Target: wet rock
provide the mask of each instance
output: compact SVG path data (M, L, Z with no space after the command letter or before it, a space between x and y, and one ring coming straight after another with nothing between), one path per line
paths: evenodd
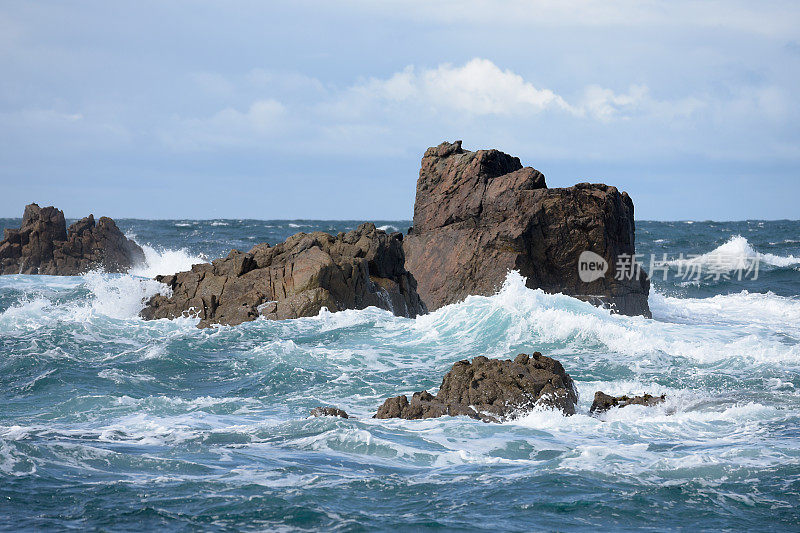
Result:
M564 293L624 314L651 316L648 305L649 281L645 273L634 267L619 270L621 279L617 279L617 265L626 265L626 259L634 254L634 206L629 196L608 185L583 183L567 188L547 188L544 176L532 167L523 167L519 159L497 150L466 151L458 141L427 149L423 157L417 186L413 225L404 241L407 269L417 278L419 295L430 310L459 301L469 295L492 295L499 289L510 270L518 270L527 280L527 286L553 293ZM579 274L579 259L584 251L596 253L609 267L596 279L584 281Z
M598 414L609 410L614 407L624 407L628 405L636 405L653 406L665 401L666 395L654 396L647 393L641 396L636 396L630 397L626 395L615 397L608 395L601 391L596 391L590 410L590 414Z
M195 314L200 317L199 327L221 324L234 325L261 317L275 320L316 316L324 306L332 312L374 306L389 310L399 316L413 317L427 312L416 291L416 281L405 269L401 233L388 234L367 222L353 231L334 236L321 232L299 233L290 237L283 243L273 246L264 243L254 246L247 254L234 249L227 257L209 263L194 265L189 271L155 278L171 288L172 295L157 295L150 299L141 314L146 319L173 318L188 314Z
M405 395L387 399L374 417L381 419L391 418L416 419L434 418L444 416L465 416L489 422L495 422L513 418L537 406L543 406L558 409L569 415L574 414L577 401L577 394L572 380L558 361L536 352L531 355L520 354L513 360L490 359L480 356L473 359L456 362L444 377L439 391L435 396L426 391L414 393L410 401Z
M349 418L348 414L345 411L335 407L324 407L320 406L315 408L311 410L310 415L313 417L330 417Z
M124 272L145 260L143 251L137 244L123 235L112 219L103 216L96 223L92 214L76 222L67 229L63 212L51 206L42 208L35 204L26 205L20 229L6 229L0 247L0 274L11 274L77 275L94 269L101 269L107 272Z

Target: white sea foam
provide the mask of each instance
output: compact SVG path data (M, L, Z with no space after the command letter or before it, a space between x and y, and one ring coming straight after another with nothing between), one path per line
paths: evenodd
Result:
M143 280L128 276L111 276L95 272L91 272L83 276L87 286L92 293L91 308L96 313L114 318L124 319L134 317L140 312L146 300L157 293L168 294L168 290L166 286L153 280Z
M691 267L699 265L717 268L724 270L745 270L752 267L755 262L759 262L776 267L785 267L800 264L800 259L793 256L782 256L766 253L760 253L756 251L746 238L740 235L734 235L725 243L708 253L695 257L674 260L670 263L675 266Z
M391 232L395 232L399 231L397 227L392 225L383 225L376 228L378 229L388 233Z
M157 249L149 245L141 245L145 255L145 263L141 265L137 265L129 270L129 274L136 276L151 278L157 275L167 275L191 269L191 265L206 262L206 258L202 254L198 255L192 254L184 248L175 250L169 249Z

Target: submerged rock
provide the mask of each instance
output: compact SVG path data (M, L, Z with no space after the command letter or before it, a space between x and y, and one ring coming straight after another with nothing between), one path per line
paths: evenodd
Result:
M347 419L349 418L348 414L345 411L335 407L324 407L320 406L315 408L311 410L310 415L313 417L337 417Z
M495 422L512 418L537 406L556 408L568 415L574 414L578 398L572 379L559 362L536 351L530 356L520 353L513 361L475 357L471 363L467 360L456 362L444 377L440 389L435 396L426 391L414 393L410 401L405 395L387 399L373 418L385 419L390 418L419 419L461 415L489 422Z
M624 407L628 405L636 405L653 406L665 401L666 395L654 396L647 393L641 396L636 396L630 397L626 395L615 397L608 395L601 391L596 391L590 410L590 414L595 414L604 412L614 407Z
M143 250L134 242L123 235L112 219L102 216L96 224L93 214L76 222L67 229L63 212L51 206L42 208L35 204L26 205L20 229L6 229L0 247L0 274L13 274L75 275L95 269L101 269L107 272L125 272L133 266L145 262Z
M651 316L648 305L649 281L645 273L626 261L634 256L634 206L629 196L608 185L583 183L567 188L547 188L544 176L532 167L523 167L519 159L497 150L466 151L458 141L427 149L423 157L417 186L413 225L404 241L407 268L416 278L420 295L430 310L459 301L469 295L492 295L500 288L509 270L517 270L527 278L527 286L553 293L564 293L624 314ZM579 259L585 250L598 255L589 257L607 264L605 272L586 272L586 282L579 274ZM617 264L625 267L617 279Z
M290 237L283 243L273 246L264 243L254 246L247 254L233 249L228 256L209 263L193 265L190 271L155 278L171 288L172 296L156 295L150 299L141 313L145 319L173 318L188 314L197 314L201 320L198 327L207 327L213 324L235 325L262 316L269 319L284 319L314 316L325 306L330 312L374 306L389 310L400 316L413 317L427 312L416 291L416 281L405 269L401 233L387 234L369 222L352 231L334 236L321 232L299 233Z

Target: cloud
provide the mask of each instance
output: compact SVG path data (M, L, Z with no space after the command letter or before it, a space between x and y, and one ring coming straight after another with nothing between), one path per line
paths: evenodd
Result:
M717 29L724 28L740 34L749 34L775 38L796 36L798 19L796 11L796 3L791 0L779 0L755 3L747 0L708 0L701 2L690 0L653 1L627 0L505 0L498 5L497 0L441 0L433 3L428 0L384 0L378 3L371 0L352 0L348 2L362 10L393 17L410 18L416 21L442 21L453 24L501 25L505 28L522 26L528 28L582 28L605 27L624 28Z
M163 144L180 151L202 149L212 147L246 147L254 145L279 133L286 120L286 107L275 99L264 99L253 102L246 111L240 111L232 107L228 107L206 118L192 118L186 119L175 116L157 134Z
M178 151L246 149L266 144L285 153L302 153L310 148L329 153L358 153L368 144L376 154L392 155L417 149L431 138L470 137L493 142L495 138L537 147L538 151L566 156L581 150L586 157L620 155L610 149L599 149L598 141L608 136L625 140L615 143L615 150L647 137L649 146L666 150L686 150L684 138L673 133L704 130L715 131L730 123L750 124L769 119L781 121L790 108L791 98L773 87L741 88L723 98L703 94L658 98L646 84L632 84L620 91L594 84L573 89L569 98L484 58L474 58L461 65L446 63L424 69L411 64L387 76L362 79L338 89L302 74L253 69L230 80L210 74L195 78L215 87L229 87L230 99L250 101L245 107L229 105L202 117L173 117L159 129L157 137L166 147ZM708 137L704 145L708 153L729 154L733 144L724 142L724 135L714 133L716 148ZM733 150L736 155L743 153L741 143Z
M503 70L488 59L475 58L460 67L445 63L435 68L418 70L410 66L384 80L374 78L352 89L359 97L380 99L393 102L409 102L414 101L425 104L434 109L452 110L477 115L524 113L536 113L549 109L569 110L570 106L559 96L549 89L539 89L519 75L509 70Z

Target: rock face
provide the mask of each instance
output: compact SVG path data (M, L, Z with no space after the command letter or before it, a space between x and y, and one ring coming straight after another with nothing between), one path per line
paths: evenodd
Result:
M596 391L590 410L590 414L598 414L609 410L614 407L624 407L628 405L636 405L653 406L665 401L666 396L662 394L661 396L653 396L646 393L641 396L632 396L634 397L624 396L614 397L606 394L601 391Z
M538 405L559 409L568 415L574 414L578 397L572 380L558 361L536 352L529 356L521 353L513 360L488 359L482 356L474 358L472 362L465 360L455 363L443 379L440 389L435 396L425 391L414 393L410 401L405 395L387 399L374 417L381 419L392 418L419 419L461 415L494 422L512 418Z
M347 419L350 417L344 410L334 407L317 407L312 409L310 413L311 417L337 417Z
M101 217L96 224L93 214L76 222L67 229L63 212L51 206L41 208L36 203L26 206L21 227L17 229L6 229L0 247L0 274L11 274L76 275L97 268L110 272L123 272L145 260L143 250L134 242L126 238L111 218Z
M272 247L265 243L257 245L246 253L234 250L226 257L209 263L194 265L190 271L155 278L172 289L172 296L157 295L150 299L141 314L146 319L173 318L188 314L196 314L202 319L198 327L206 327L214 323L234 325L263 316L269 319L285 319L317 315L323 306L333 311L375 306L392 311L395 315L412 317L427 312L416 291L416 282L405 268L401 233L387 234L368 222L350 232L332 236L323 232L299 233Z
M627 194L607 185L582 183L569 188L547 188L543 174L530 167L522 167L520 160L497 150L465 151L457 140L428 149L423 158L417 186L413 225L405 239L406 267L416 278L420 295L430 310L459 301L469 295L492 295L501 286L509 270L517 270L527 278L527 286L553 293L564 293L624 314L651 316L648 305L649 281L645 273L637 268L616 269L634 254L634 206ZM579 273L579 259L584 251L594 252L609 265L607 271L596 279L583 281Z

